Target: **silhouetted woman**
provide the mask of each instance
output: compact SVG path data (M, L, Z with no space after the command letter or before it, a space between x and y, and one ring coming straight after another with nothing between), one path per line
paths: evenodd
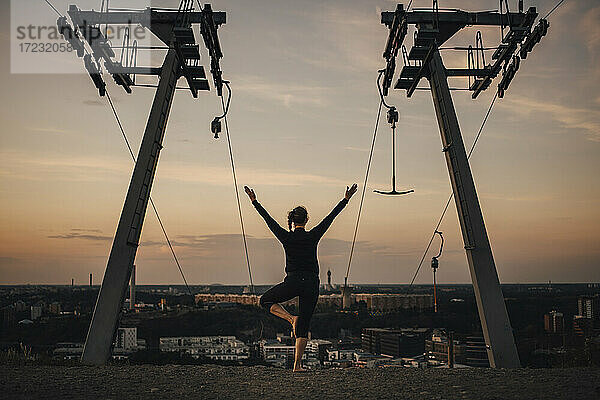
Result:
M289 231L280 226L257 201L254 191L246 186L244 188L252 203L264 220L269 228L284 247L286 259L286 276L283 282L273 287L261 296L260 301L261 306L268 310L273 314L289 322L292 326L293 335L296 337L294 371L304 371L301 366L301 361L307 342L310 320L317 302L319 293L319 267L317 257L317 250L318 242L332 223L335 217L341 212L357 189L357 184L346 189L344 197L323 221L309 231L305 231L305 226L308 221L308 213L305 207L299 206L288 213L288 223ZM298 316L293 316L279 304L299 296Z

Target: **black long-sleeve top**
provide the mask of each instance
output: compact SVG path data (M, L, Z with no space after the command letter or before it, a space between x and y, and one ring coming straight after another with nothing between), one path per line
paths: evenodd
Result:
M335 207L317 226L308 231L303 228L297 227L294 231L289 231L281 227L268 213L256 199L252 203L258 212L263 218L271 231L282 244L285 251L286 261L286 265L285 270L287 274L301 271L319 274L319 268L317 256L317 247L320 240L332 223L335 218L347 204L348 200L343 198Z

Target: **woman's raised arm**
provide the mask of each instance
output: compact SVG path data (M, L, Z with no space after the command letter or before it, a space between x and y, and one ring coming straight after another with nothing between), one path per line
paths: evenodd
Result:
M249 188L248 186L244 186L244 189L252 203L256 209L258 213L262 216L266 223L268 227L280 242L283 242L287 236L288 232L277 223L268 213L256 199L256 195L253 189Z

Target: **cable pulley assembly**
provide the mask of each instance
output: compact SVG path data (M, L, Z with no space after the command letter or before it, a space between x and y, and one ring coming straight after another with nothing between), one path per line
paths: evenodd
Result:
M436 256L432 257L431 266L434 271L438 268L439 264L439 263L438 259L441 257L443 249L444 241L443 235L442 232L436 230L435 233L436 234L440 236L441 240L440 248L438 253Z
M57 26L60 33L64 38L73 48L75 50L78 57L83 57L85 49L84 43L78 38L77 32L69 23L66 16L60 16L57 21Z
M549 22L545 19L540 19L538 23L531 33L527 37L521 45L520 50L520 56L522 59L526 59L529 52L531 52L535 44L539 43L542 37L546 35L549 27Z
M84 65L89 74L101 97L105 96L106 92L106 85L102 77L100 70L96 64L93 60L91 55L87 54L84 58Z
M503 99L504 94L511 82L519 68L520 64L520 58L518 55L514 55L511 63L507 67L505 63L505 68L503 72L503 76L501 80L498 85L498 97Z
M215 117L211 123L211 131L214 135L214 138L217 139L219 138L219 134L222 130L221 118L222 119L226 117L229 110L230 103L231 99L231 89L229 85L230 81L223 81L228 91L228 96L225 108L222 115Z
M399 120L399 114L395 107L392 106L388 111L387 114L387 120L388 122L392 127L394 129L396 128L396 124Z

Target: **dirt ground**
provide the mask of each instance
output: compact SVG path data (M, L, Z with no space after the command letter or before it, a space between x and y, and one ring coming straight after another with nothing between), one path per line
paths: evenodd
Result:
M0 377L0 399L82 399L91 398L114 399L260 399L428 399L484 399L488 400L533 399L600 399L600 369L530 369L508 370L480 369L417 369L411 368L333 369L294 374L290 371L264 367L227 367L210 365L196 366L141 366L84 367L80 366L2 366Z

